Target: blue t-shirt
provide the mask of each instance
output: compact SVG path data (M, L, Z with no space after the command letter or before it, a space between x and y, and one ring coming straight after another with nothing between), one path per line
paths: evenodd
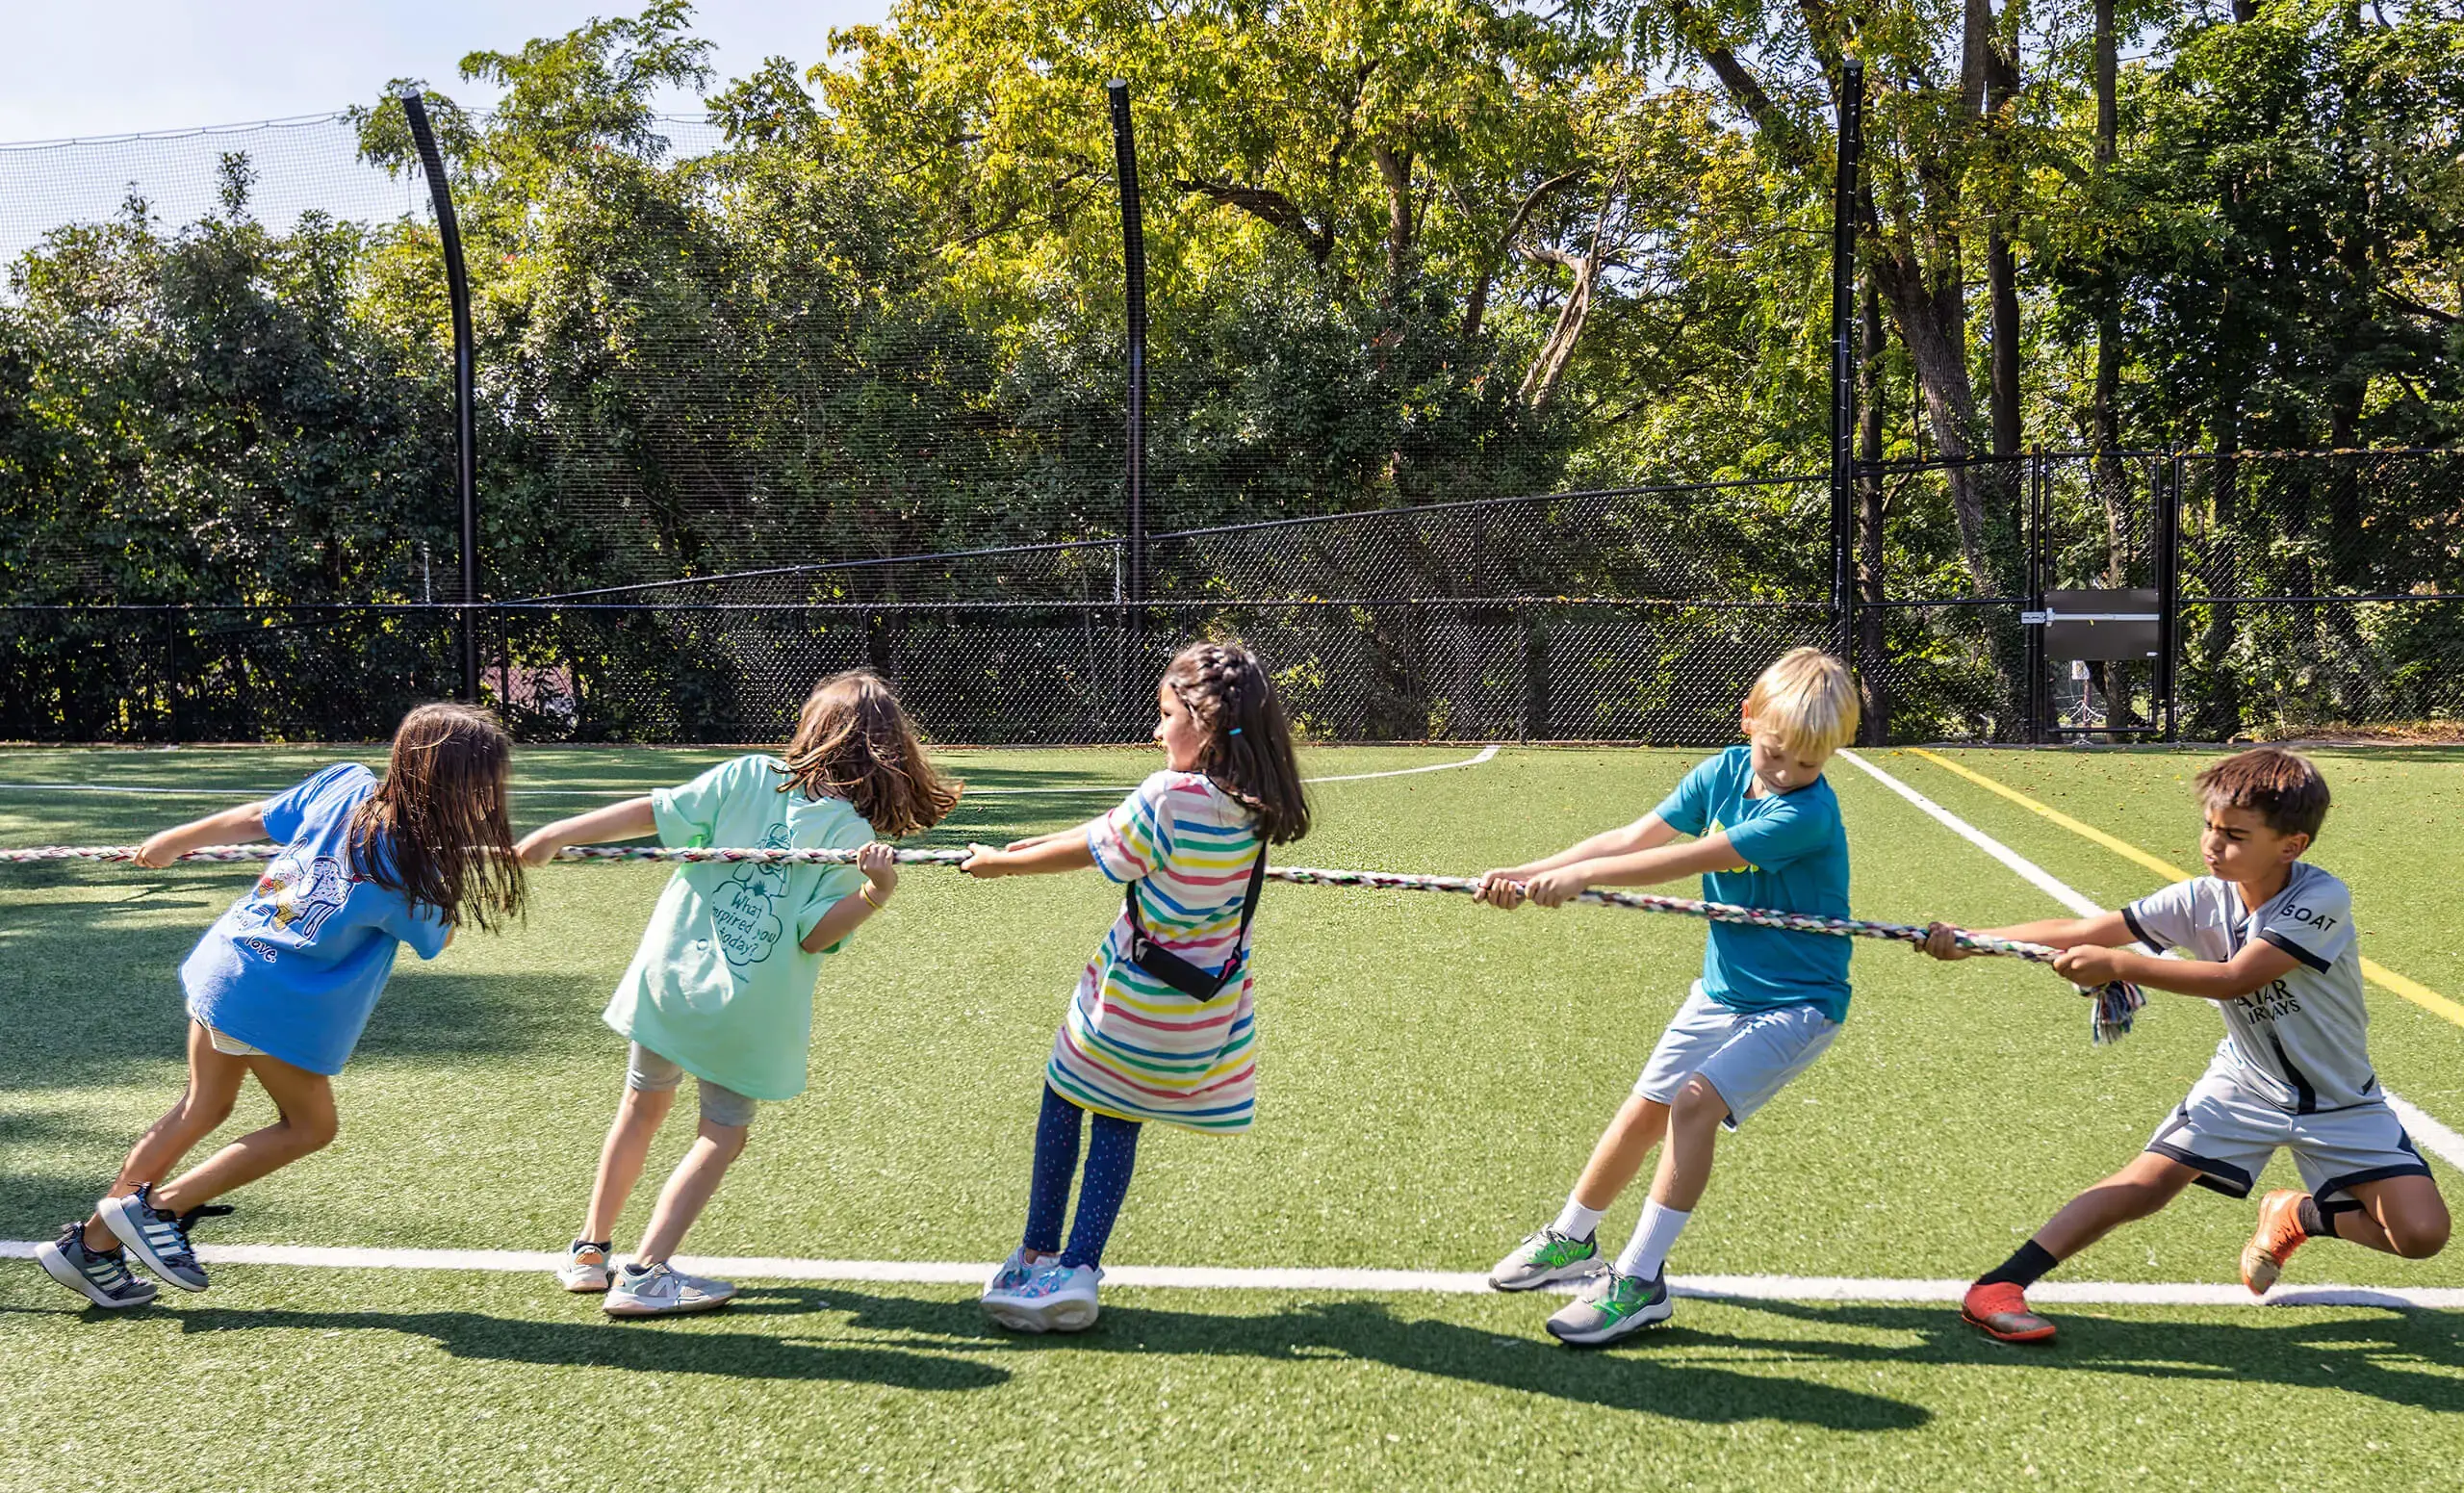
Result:
M251 888L208 930L181 968L192 1017L289 1064L330 1076L344 1068L391 972L398 943L408 943L425 960L443 952L450 929L434 907L412 908L402 893L353 874L348 846L352 811L376 790L377 780L366 766L346 763L328 767L264 804L267 837L285 847Z
M1707 900L1775 910L1843 917L1849 915L1849 865L1844 829L1834 791L1823 778L1788 793L1748 797L1755 785L1750 747L1738 744L1698 764L1656 810L1658 817L1682 833L1704 838L1725 832L1747 863L1738 869L1705 873L1702 893ZM1797 1005L1816 1005L1834 1021L1843 1020L1849 1001L1849 941L1843 938L1714 921L1709 924L1701 984L1708 997L1734 1010L1752 1011Z

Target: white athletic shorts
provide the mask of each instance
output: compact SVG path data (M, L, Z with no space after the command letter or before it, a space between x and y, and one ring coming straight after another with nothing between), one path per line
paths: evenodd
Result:
M242 1042L209 1025L205 1028L211 1045L217 1052L229 1056L243 1057L264 1055L261 1049Z
M1667 1105L1687 1078L1698 1073L1715 1089L1729 1108L1725 1126L1732 1131L1824 1052L1840 1028L1815 1006L1792 1006L1758 1012L1735 1011L1707 996L1699 979L1660 1038L1633 1089L1634 1094Z
M2238 1081L2231 1069L2220 1064L2210 1068L2148 1142L2145 1149L2198 1170L2197 1184L2235 1197L2247 1197L2267 1163L2278 1147L2291 1148L2305 1189L2323 1203L2356 1185L2398 1176L2431 1174L2398 1118L2382 1099L2307 1115L2287 1112Z

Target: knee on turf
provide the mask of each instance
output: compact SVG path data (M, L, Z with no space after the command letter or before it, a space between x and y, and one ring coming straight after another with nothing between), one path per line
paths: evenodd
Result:
M1674 1095L1670 1108L1673 1122L1679 1125L1695 1128L1716 1125L1730 1114L1727 1102L1712 1084L1698 1073L1687 1077Z
M2391 1211L2383 1225L2396 1253L2405 1258L2424 1259L2439 1254L2449 1242L2451 1226L2450 1216L2443 1205L2432 1209L2409 1214Z
M330 1111L309 1116L295 1115L286 1111L281 1114L281 1122L291 1134L294 1143L303 1154L321 1150L330 1145L338 1135L338 1117Z

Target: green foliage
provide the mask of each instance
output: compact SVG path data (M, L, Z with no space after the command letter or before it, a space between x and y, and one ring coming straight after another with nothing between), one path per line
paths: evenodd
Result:
M775 564L1109 536L1124 522L1121 249L1105 82L1131 83L1150 258L1150 530L1528 492L1819 471L1826 449L1831 78L1851 54L1869 65L1868 172L1859 255L1888 332L1876 381L1886 458L1982 450L1996 421L2054 445L2088 440L2100 324L2118 326L2119 444L2267 447L2450 442L2464 420L2464 19L2444 4L2381 14L2322 0L2280 0L2229 22L2199 7L2118 6L2118 29L2154 46L2123 69L2114 159L2096 148L2090 5L1784 7L1675 0L1536 10L1485 0L1348 0L1154 7L1116 0L901 0L886 25L843 31L817 66L772 56L739 79L717 78L681 0L462 62L499 101L484 115L423 88L462 219L478 341L485 597L552 594ZM237 151L217 164L218 209L174 225L136 199L111 219L62 225L13 267L0 312L0 592L15 603L452 601L449 325L434 230L422 221L254 220L261 164ZM2367 527L2395 563L2275 564L2261 539L2280 516L2225 471L2192 522L2250 583L2455 588L2449 494L2427 483L2346 489L2315 521ZM1889 483L1881 523L1887 594L2007 593L2015 583L2016 486L1986 470ZM1635 503L1734 597L1819 595L1818 513L1778 487ZM1996 639L1893 623L1925 719L1975 730L2009 693ZM107 731L133 684L65 646L33 664L31 694ZM418 168L404 115L391 95L349 115L363 158L400 174ZM2374 624L2315 645L2399 674L2438 629ZM2018 383L1999 390L1989 283L1999 245L2017 305ZM793 599L895 601L901 581L858 573L810 581ZM666 668L662 638L611 631L601 672ZM2120 522L2105 489L2060 498L2079 535ZM677 88L706 93L707 125L662 121L654 101ZM440 656L424 635L385 665L408 689ZM2066 574L2125 568L2086 538L2065 546ZM264 669L236 669L229 690L271 688Z

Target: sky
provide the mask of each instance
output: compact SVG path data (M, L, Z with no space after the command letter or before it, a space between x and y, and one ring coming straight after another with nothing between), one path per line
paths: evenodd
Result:
M493 93L459 82L458 60L473 50L514 50L530 38L562 34L597 15L629 13L629 0L116 0L80 4L50 0L0 0L10 44L0 50L0 142L89 139L324 114L372 100L393 77L421 77L464 104L485 106ZM696 7L695 33L716 43L713 62L723 78L743 75L769 54L785 55L804 67L823 59L831 28L884 20L889 0L704 0ZM695 115L699 100L679 95L661 112Z

